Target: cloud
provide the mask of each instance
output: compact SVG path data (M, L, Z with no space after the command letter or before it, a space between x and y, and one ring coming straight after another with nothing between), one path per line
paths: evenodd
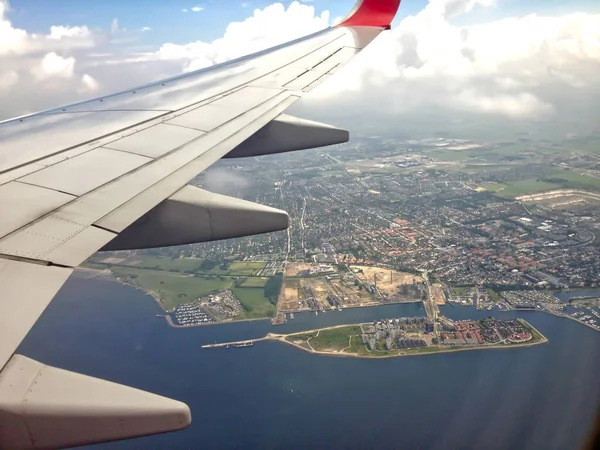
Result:
M175 61L181 61L183 71L189 71L198 69L223 62L301 37L307 34L321 30L329 25L329 12L325 11L320 15L315 15L314 7L301 4L295 1L286 9L282 3L276 3L261 9L256 9L251 17L242 22L233 22L229 24L222 38L209 42L197 41L182 45L178 44L166 43L154 54L153 58L158 60Z
M195 6L191 8L191 11L195 12L199 12L204 10L204 8L200 6Z
M87 74L84 74L81 79L82 88L83 91L94 92L98 90L99 86L98 82L91 76Z
M50 30L50 34L48 36L49 39L61 39L67 37L75 37L77 38L89 36L91 33L87 26L77 26L73 27L63 26L51 26Z
M503 5L490 0L431 0L423 10L402 20L393 30L382 35L334 78L311 93L297 110L328 118L333 121L381 122L372 118L388 117L396 123L406 123L408 119L433 114L443 117L446 124L468 117L489 117L490 123L502 118L521 120L599 120L600 82L596 74L600 63L600 15L577 12L549 17L534 14L497 20L478 25L458 26L457 21L479 9L499 8ZM314 6L294 1L287 7L279 2L256 10L244 21L230 23L222 37L213 41L196 41L185 44L165 43L153 51L133 49L131 42L117 45L114 35L124 35L116 20L104 35L83 25L72 27L57 24L45 35L33 34L13 26L6 14L6 4L0 1L0 118L53 106L94 94L110 93L165 77L227 61L320 30L333 22L328 11L316 13Z
M427 6L416 15L405 18L399 25L368 48L332 81L324 84L312 98L333 115L331 105L335 102L337 110L347 110L361 103L362 109L376 114L383 109L389 114L399 117L433 112L437 114L447 112L450 118L462 113L537 120L556 119L568 105L570 113L584 104L582 87L595 86L588 93L597 94L600 82L594 74L600 60L600 15L574 13L553 17L531 15L500 20L489 23L464 27L454 25L451 19L469 12L477 7L493 7L495 3L487 0L431 0ZM342 95L350 88L355 95ZM565 94L568 90L572 97Z
M44 56L39 66L34 68L34 72L39 78L54 77L71 78L74 72L75 62L75 57L64 58L58 55L54 52L50 52Z

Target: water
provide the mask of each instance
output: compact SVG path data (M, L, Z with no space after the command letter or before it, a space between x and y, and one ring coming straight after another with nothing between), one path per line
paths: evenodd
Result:
M454 319L483 317L493 314L496 318L523 317L550 339L548 344L526 348L467 352L375 360L327 357L309 354L277 342L262 342L249 349L200 349L202 344L262 337L267 331L290 332L344 323L354 323L382 318L424 314L419 304L389 305L380 307L334 311L318 315L301 313L284 325L273 328L267 320L181 329L169 328L164 320L154 317L161 309L145 293L98 278L83 281L81 273L67 283L23 343L20 352L49 364L130 385L188 402L192 410L193 424L189 429L175 433L104 445L97 448L216 448L220 449L393 448L531 448L558 449L578 447L585 437L600 402L600 333L574 322L536 311L509 312L476 310L468 307L442 307L442 313Z
M564 303L568 302L570 298L574 297L578 297L599 296L600 298L600 290L596 289L591 290L580 290L562 291L553 293L553 295Z

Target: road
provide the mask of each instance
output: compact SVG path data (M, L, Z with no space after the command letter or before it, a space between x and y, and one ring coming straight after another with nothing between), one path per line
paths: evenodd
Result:
M429 272L425 270L422 275L425 280L427 287L427 298L424 302L425 309L428 317L433 321L434 327L434 334L439 343L438 322L437 324L438 314L438 310L432 295L431 290L431 285L429 281Z

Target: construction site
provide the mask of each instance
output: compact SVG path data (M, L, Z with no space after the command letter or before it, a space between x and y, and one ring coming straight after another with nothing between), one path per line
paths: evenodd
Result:
M427 298L428 290L425 281L421 276L378 267L366 266L296 263L287 263L284 275L284 280L278 303L278 312L290 312L310 310L314 311L352 307L374 306L379 304L422 301Z

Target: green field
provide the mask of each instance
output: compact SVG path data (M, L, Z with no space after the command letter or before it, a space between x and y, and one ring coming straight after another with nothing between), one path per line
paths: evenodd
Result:
M542 181L534 178L530 179L527 179L503 183L499 183L485 184L483 187L501 197L512 198L522 195L532 194L560 188L560 186L556 184Z
M292 342L296 340L306 341L316 335L316 331L312 333L307 333L291 334L286 337L286 340Z
M566 171L562 170L553 173L544 179L553 180L558 188L582 189L595 190L600 190L600 178L585 174L580 171L572 170L574 171Z
M246 278L243 282L240 287L249 288L264 288L265 284L267 283L268 279L267 277L249 277L251 278Z
M487 289L487 292L490 297L491 297L492 301L498 302L497 301L501 300L501 298L499 294L492 289Z
M265 267L266 262L251 262L242 261L238 262L234 262L229 265L229 273L232 275L256 275L259 271Z
M243 306L245 311L243 315L237 316L235 318L236 320L243 319L249 319L271 317L275 315L275 306L264 295L264 289L259 288L235 287L231 290Z
M362 333L360 326L347 326L338 328L322 330L320 331L318 336L316 336L310 340L310 344L313 349L317 351L330 350L341 350L348 347L349 339L350 335L356 335L360 337Z
M168 311L172 311L177 305L189 302L198 298L212 291L229 288L232 284L233 280L229 277L216 277L212 279L197 277L191 275L173 274L167 272L116 266L112 266L111 271L122 281L132 285L155 293L160 297L160 301L163 308Z
M251 276L255 275L265 266L265 262L234 262L230 264L216 261L188 258L174 258L146 255L135 255L118 262L105 263L106 255L97 254L93 256L90 261L97 264L104 264L110 267L134 267L142 269L147 269L186 273L241 276Z
M466 295L467 293L467 287L454 287L453 286L452 291L455 295L462 296Z
M492 183L484 184L483 187L499 196L507 198L513 198L518 196L532 194L559 189L569 189L600 190L600 179L580 172L561 170L550 174L539 179L535 178L514 181L502 183Z

